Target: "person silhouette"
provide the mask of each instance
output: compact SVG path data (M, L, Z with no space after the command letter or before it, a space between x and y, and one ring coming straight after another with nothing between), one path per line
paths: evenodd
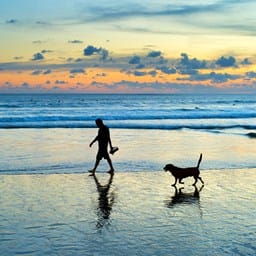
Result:
M95 165L94 165L93 169L89 170L90 173L95 174L95 172L102 158L106 159L110 167L109 173L112 174L114 173L114 169L108 151L108 145L110 145L111 152L113 152L114 148L113 148L110 136L109 128L103 123L102 119L99 119L99 118L95 120L96 124L99 129L98 130L98 134L90 144L89 146L92 147L93 144L97 141L98 141L98 151L96 157Z

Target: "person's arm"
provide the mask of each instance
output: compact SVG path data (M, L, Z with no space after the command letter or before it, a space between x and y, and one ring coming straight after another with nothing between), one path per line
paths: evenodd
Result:
M92 147L93 144L98 140L98 136L96 136L92 142L91 142L89 146Z
M109 127L108 129L108 142L110 146L111 150L113 148L111 139L110 134Z

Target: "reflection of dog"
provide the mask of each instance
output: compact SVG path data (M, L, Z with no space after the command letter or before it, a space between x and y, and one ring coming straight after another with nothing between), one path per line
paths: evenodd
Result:
M177 204L190 204L199 203L200 196L200 192L201 192L204 186L203 184L199 190L195 184L194 188L194 192L186 193L185 193L181 191L185 188L179 188L179 191L175 185L175 192L173 196L172 196L170 200L166 200L165 203L168 208L174 207Z
M201 153L196 167L192 167L184 168L177 167L171 164L167 164L163 169L166 171L169 171L175 178L175 183L172 185L175 186L177 182L178 179L179 181L179 183L184 184L184 182L182 182L182 179L190 176L193 176L195 180L195 181L193 185L195 185L197 182L199 178L203 185L204 183L201 177L199 177L200 172L199 170L199 166L202 159L202 155Z

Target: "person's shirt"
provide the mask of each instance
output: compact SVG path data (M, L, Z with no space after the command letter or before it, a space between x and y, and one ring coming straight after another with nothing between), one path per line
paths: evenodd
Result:
M108 144L110 137L109 129L108 127L104 125L105 126L100 127L98 131L98 137L97 135L99 146L102 147L107 147L108 145Z

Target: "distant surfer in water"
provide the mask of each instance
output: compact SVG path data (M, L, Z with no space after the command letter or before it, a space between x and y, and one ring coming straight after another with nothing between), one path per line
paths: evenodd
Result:
M103 123L102 119L96 119L95 121L98 128L98 134L95 138L90 144L90 148L97 140L98 142L98 152L96 156L96 161L93 169L92 169L88 171L94 175L97 168L102 158L106 159L107 160L110 167L109 173L112 174L114 173L114 169L108 151L108 143L110 146L110 153L113 154L119 149L117 147L113 147L112 144L110 136L109 128Z

